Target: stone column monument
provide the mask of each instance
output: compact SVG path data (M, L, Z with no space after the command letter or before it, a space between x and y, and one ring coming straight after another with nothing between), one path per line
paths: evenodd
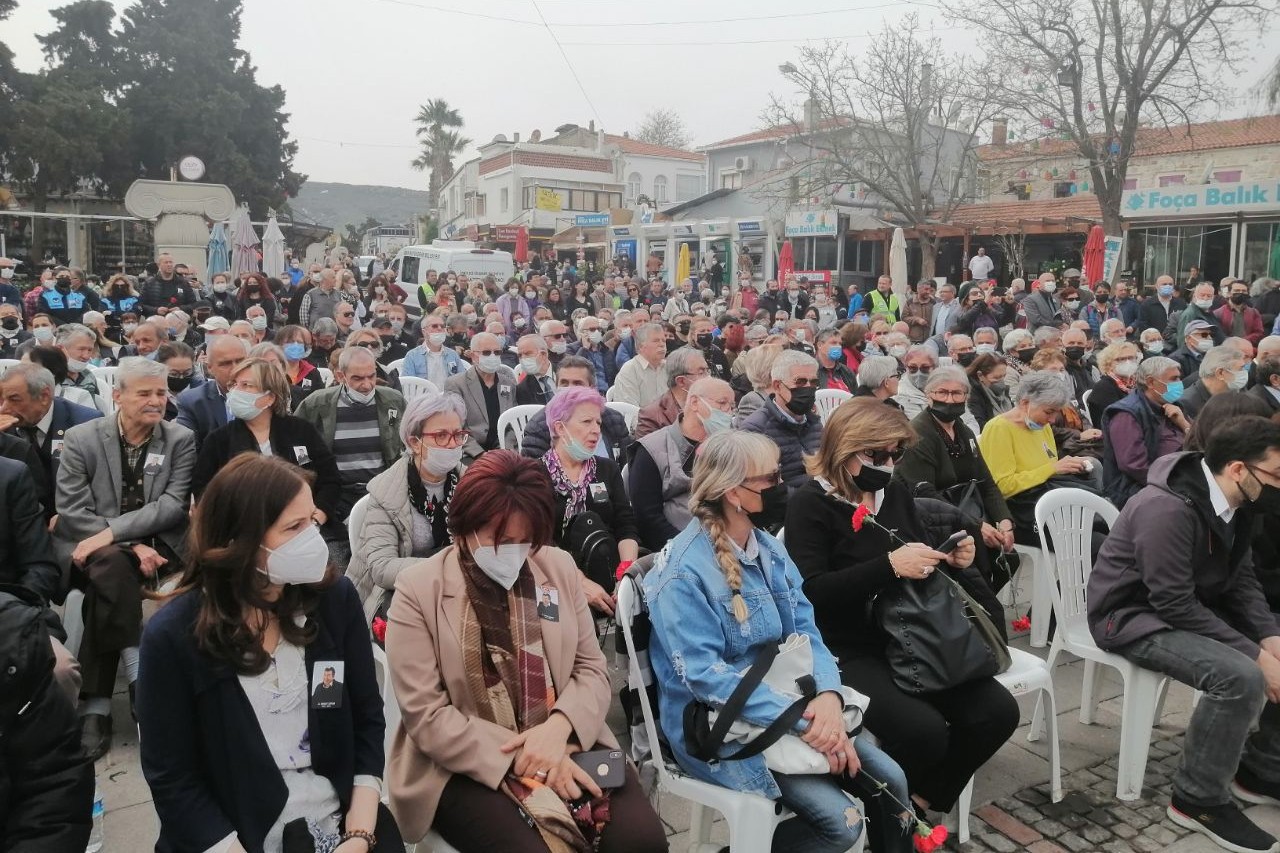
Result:
M235 211L235 197L226 185L202 183L138 180L127 191L124 201L129 213L142 219L155 220L154 234L157 254L169 252L177 263L185 263L203 281L205 277L208 244L210 236L209 221L224 221Z

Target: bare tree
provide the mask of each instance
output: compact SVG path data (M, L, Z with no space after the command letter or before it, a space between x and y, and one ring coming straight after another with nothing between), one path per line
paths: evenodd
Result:
M677 148L687 148L692 144L692 139L685 126L683 119L672 109L657 109L647 112L639 127L630 135L637 140L653 144Z
M1198 113L1223 102L1222 70L1236 57L1246 56L1245 41L1260 32L1274 9L1274 0L1182 0L1176 3L1145 0L949 0L948 11L956 21L975 24L994 61L1004 63L1002 98L1011 116L1023 118L1023 139L1039 137L1065 139L1088 165L1092 189L1099 201L1107 234L1120 234L1120 203L1129 162L1141 127L1189 125Z
M1002 228L994 236L1002 252L1005 268L1011 278L1023 278L1025 274L1025 254L1026 236L1021 229Z
M986 65L944 49L940 39L924 37L914 14L869 41L866 51L856 56L835 42L801 48L797 63L785 63L780 69L807 101L798 109L786 99L775 96L764 114L767 125L793 127L794 134L787 144L787 158L794 164L770 183L796 200L803 198L835 199L842 190L856 191L865 204L889 209L906 227L921 228L922 276L933 277L939 239L925 226L949 219L957 206L973 199L976 189L976 129L991 120L998 110Z

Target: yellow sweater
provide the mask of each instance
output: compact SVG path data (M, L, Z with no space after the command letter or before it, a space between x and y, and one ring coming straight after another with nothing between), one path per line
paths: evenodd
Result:
M1058 454L1051 426L1036 432L1019 423L1014 423L1000 415L988 421L979 438L979 448L1000 492L1007 498L1040 485L1054 475Z

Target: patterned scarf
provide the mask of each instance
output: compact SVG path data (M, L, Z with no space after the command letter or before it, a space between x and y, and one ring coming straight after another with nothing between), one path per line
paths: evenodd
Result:
M546 721L557 698L545 657L532 573L526 563L510 591L504 591L458 551L468 596L463 601L462 636L468 687L480 717L514 732L523 732ZM587 853L598 845L599 837L610 818L608 790L600 799L567 804L541 779L508 774L499 788L531 818L551 853Z
M456 470L449 472L445 477L443 494L438 501L431 496L422 480L415 461L411 457L407 470L407 478L409 497L412 508L427 519L431 526L433 541L433 548L439 549L451 542L448 526L448 507L459 478Z
M551 451L543 455L543 461L551 477L555 492L567 498L567 502L564 517L570 519L585 510L590 484L595 481L596 469L596 457L592 456L583 463L582 474L577 484L570 480L556 452Z

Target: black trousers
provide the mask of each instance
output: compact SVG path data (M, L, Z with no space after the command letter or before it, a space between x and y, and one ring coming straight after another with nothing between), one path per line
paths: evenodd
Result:
M139 645L142 628L142 585L144 581L136 556L128 548L110 544L91 553L82 568L85 592L84 611L84 634L78 656L82 675L81 695L87 698L110 698L113 693L121 650Z
M463 853L489 853L496 850L505 853L546 853L548 848L537 831L524 821L513 801L500 791L490 789L466 776L455 774L444 787L432 826L445 841ZM610 799L610 821L599 840L598 853L658 853L668 849L664 828L656 813L646 797L633 767L628 764L625 784L612 792Z
M1008 740L1020 721L1016 699L994 679L982 679L941 692L925 695L907 694L894 683L889 665L882 657L863 656L841 660L842 681L872 699L865 717L865 727L879 739L881 746L905 771L912 793L926 800L934 811L949 812L974 773Z

